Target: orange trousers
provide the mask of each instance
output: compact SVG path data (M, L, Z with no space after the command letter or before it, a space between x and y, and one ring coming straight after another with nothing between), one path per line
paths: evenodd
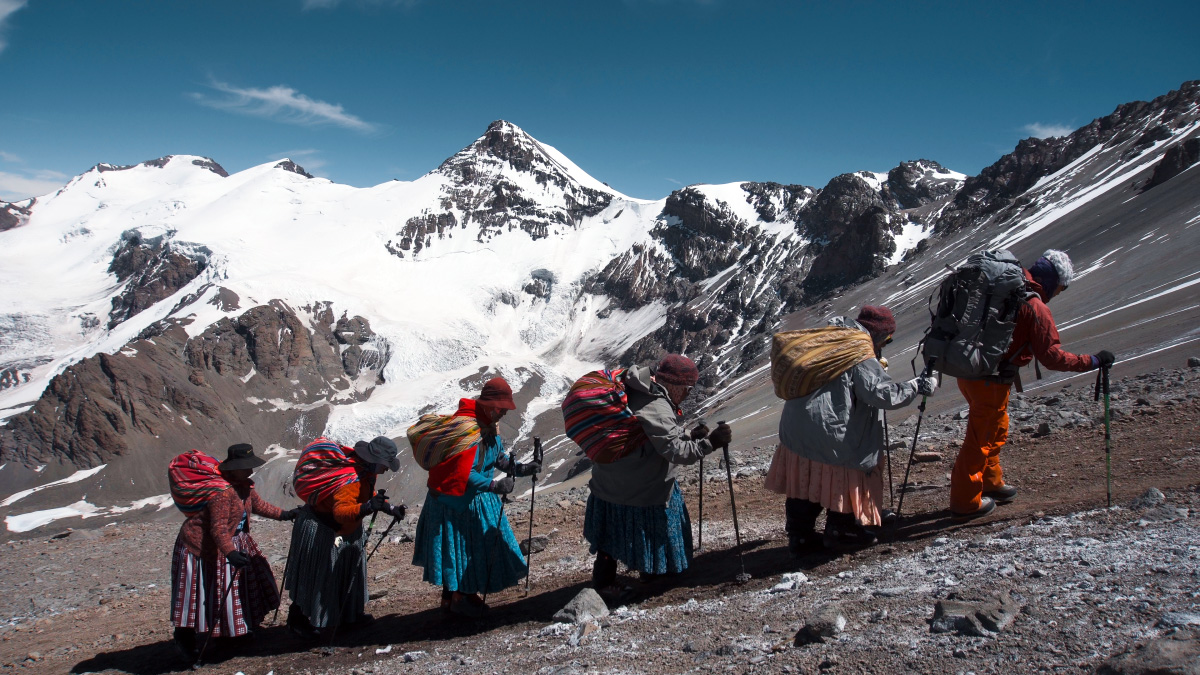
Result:
M986 381L958 379L958 386L969 406L966 434L951 475L950 509L958 513L967 513L980 509L982 492L998 489L1004 485L1003 472L999 462L999 454L1007 439L1009 423L1007 409L1011 385Z

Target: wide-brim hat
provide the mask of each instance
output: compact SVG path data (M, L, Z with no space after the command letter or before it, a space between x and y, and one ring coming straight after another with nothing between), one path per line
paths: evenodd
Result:
M378 436L370 441L359 441L354 448L355 453L365 461L386 466L392 471L398 471L400 467L399 451L397 446L393 440L384 436Z
M222 471L245 469L252 469L263 465L267 461L254 454L254 450L252 445L247 443L239 443L228 447L226 459L218 465L218 469Z

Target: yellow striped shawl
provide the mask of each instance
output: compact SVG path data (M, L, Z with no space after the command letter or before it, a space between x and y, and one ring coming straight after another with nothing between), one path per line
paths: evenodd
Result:
M858 329L833 326L819 328L776 333L773 337L771 353L771 374L775 392L778 397L787 400L807 396L860 363L874 356L874 349L870 335Z

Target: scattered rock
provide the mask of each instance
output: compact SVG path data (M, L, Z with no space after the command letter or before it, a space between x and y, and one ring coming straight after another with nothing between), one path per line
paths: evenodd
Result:
M1052 432L1050 425L1046 422L1041 422L1038 426L1034 436L1044 436L1048 435Z
M545 550L549 542L549 537L546 535L536 535L521 541L520 548L524 555L528 556L530 552L539 553Z
M590 619L598 619L609 615L609 609L597 592L590 588L585 588L578 593L567 605L553 616L553 621L560 622L581 624Z
M1158 488L1150 487L1138 498L1132 503L1132 508L1137 509L1142 509L1155 507L1163 504L1166 500L1165 495Z
M783 575L780 582L770 589L770 592L777 593L795 590L799 588L809 580L803 572L792 572Z
M1151 674L1172 675L1200 675L1200 631L1193 631L1152 640L1132 650L1111 658L1096 669L1096 675L1147 675Z
M913 453L912 459L915 462L921 463L926 462L937 462L943 460L943 456L940 452L924 451Z
M843 631L847 621L838 604L826 604L816 609L806 620L805 624L796 634L793 642L794 646L799 647L816 643L824 643L826 638L835 636Z
M405 663L415 662L428 656L427 652L423 650L418 651L412 651L404 653L402 658Z
M1187 365L1191 368L1200 368L1200 357L1189 357L1187 361Z
M1159 626L1166 627L1200 626L1200 613L1192 612L1177 611L1165 613L1159 622Z
M1005 592L997 597L980 602L970 602L959 600L940 600L935 607L930 627L931 632L938 633L955 632L962 635L987 636L1007 629L1013 623L1022 606Z
M568 641L569 645L573 647L579 646L586 637L602 630L599 624L594 621L586 621L580 624Z

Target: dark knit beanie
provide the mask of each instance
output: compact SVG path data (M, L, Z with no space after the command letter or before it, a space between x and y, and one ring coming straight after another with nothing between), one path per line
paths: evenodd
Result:
M856 320L869 332L874 340L880 340L894 334L897 326L895 319L891 310L883 306L864 305L861 309Z
M500 377L495 377L485 383L477 402L491 406L496 408L512 410L516 408L511 388L507 381Z
M695 385L699 377L698 368L692 360L679 354L669 354L660 361L655 371L655 380L660 383L687 386Z

